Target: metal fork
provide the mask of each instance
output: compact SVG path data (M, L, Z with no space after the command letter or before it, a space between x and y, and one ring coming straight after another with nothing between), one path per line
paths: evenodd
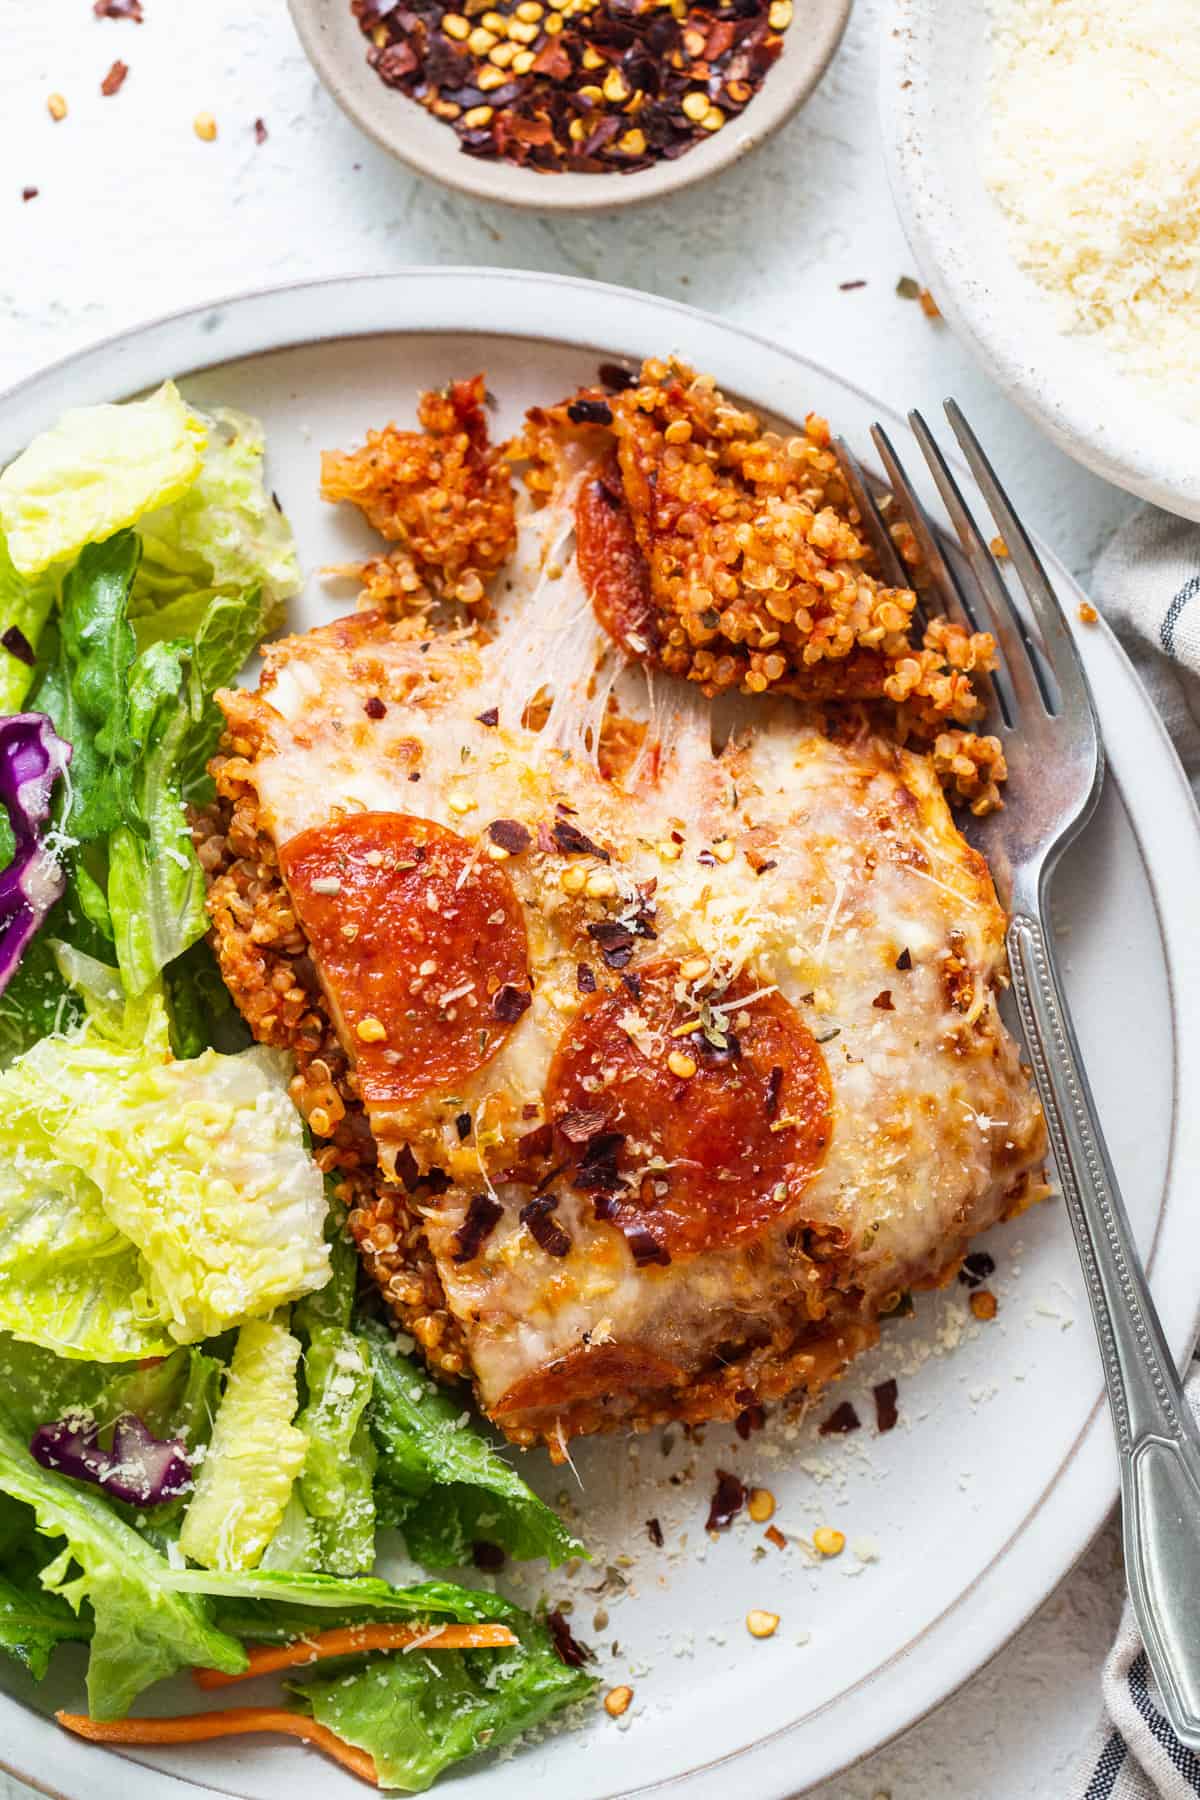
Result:
M1001 666L992 680L992 727L1001 737L1010 772L1006 807L982 821L977 835L1011 916L1006 938L1014 994L1086 1280L1105 1373L1119 1456L1125 1564L1134 1609L1153 1672L1175 1730L1183 1744L1200 1751L1200 1433L1186 1401L1141 1266L1096 1111L1046 926L1048 881L1064 849L1080 832L1097 803L1105 770L1102 743L1088 680L1059 599L987 458L957 405L949 400L946 414L1008 551L1029 608L1019 606L925 421L914 411L908 420L962 546L974 582L960 581L952 551L942 543L882 427L872 433L897 506L917 536L932 589L947 615L996 638ZM868 532L893 580L895 550L867 479L843 445L838 446Z

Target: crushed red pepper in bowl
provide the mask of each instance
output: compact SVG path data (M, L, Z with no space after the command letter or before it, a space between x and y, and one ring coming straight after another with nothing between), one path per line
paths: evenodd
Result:
M455 129L465 154L488 160L505 160L542 173L630 173L676 159L736 118L756 94L780 52L793 9L792 0L653 0L463 0L450 0L351 0L351 8L370 44L368 60L383 82L416 100Z

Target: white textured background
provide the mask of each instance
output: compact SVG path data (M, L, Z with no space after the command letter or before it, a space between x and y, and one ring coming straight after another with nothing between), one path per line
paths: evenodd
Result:
M415 263L492 264L601 278L692 302L792 344L894 405L933 409L951 391L963 402L1029 519L1082 578L1130 502L1050 449L971 365L945 329L894 293L898 276L914 272L885 184L875 107L877 3L859 0L845 43L815 98L770 144L724 176L680 198L610 217L544 219L458 198L406 172L360 136L322 91L299 49L283 0L144 0L145 24L95 20L89 0L0 1L0 387L120 326L252 287L338 273L393 271ZM1065 1800L1067 1770L1094 1717L1100 1661L1115 1626L1122 1583L1113 1528L1011 1646L960 1695L886 1751L820 1790L819 1800ZM100 96L100 79L117 56L131 71L116 97ZM199 142L191 122L201 110L216 115L218 140ZM68 99L68 119L53 124L45 100L55 90ZM0 1774L0 1800L29 1792ZM270 136L258 147L252 124L260 116Z

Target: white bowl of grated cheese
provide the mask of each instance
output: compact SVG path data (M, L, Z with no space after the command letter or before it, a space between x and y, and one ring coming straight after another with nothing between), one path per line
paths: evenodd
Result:
M1102 476L1175 512L1200 520L1200 83L1200 8L1191 0L885 0L880 100L893 190L921 274L947 319L1004 388L1067 452Z

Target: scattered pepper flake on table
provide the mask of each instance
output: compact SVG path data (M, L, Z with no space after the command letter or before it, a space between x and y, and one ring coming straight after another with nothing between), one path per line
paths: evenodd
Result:
M27 203L38 197L39 189L35 186L27 186L22 189L22 200Z
M255 119L253 128L256 144L261 145L267 141L269 135L268 130L264 121L261 117Z
M139 24L143 22L144 16L142 0L94 0L93 11L97 17L115 20L127 19Z
M686 0L463 0L461 11L441 0L351 0L351 8L371 46L366 57L384 83L411 97L454 128L464 153L487 159L503 159L542 172L630 172L681 156L743 111L776 61L793 14L792 0L722 0L689 6Z
M129 72L128 64L117 58L112 64L101 83L100 90L103 96L110 97L116 94L124 84Z

